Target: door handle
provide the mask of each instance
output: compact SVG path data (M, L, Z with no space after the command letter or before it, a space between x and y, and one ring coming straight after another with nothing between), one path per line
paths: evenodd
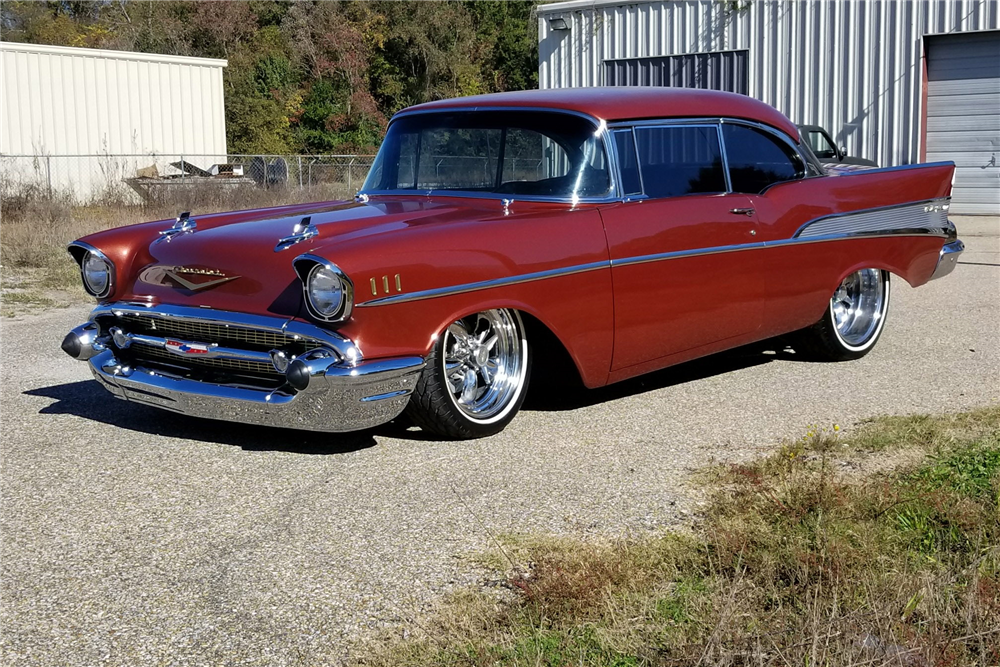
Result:
M755 214L755 208L735 208L730 210L730 213L738 215L742 215L751 216Z

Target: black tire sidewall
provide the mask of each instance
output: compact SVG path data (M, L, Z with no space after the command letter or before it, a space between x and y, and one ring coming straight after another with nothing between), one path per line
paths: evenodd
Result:
M511 310L522 346L522 377L515 395L498 415L486 420L475 420L468 416L457 404L448 386L444 368L444 358L447 339L445 332L440 334L429 356L423 373L418 381L405 412L423 429L445 437L457 439L472 439L490 436L502 431L518 413L526 398L531 377L533 355L530 343L527 338L523 321L517 310Z
M888 271L880 270L885 292L885 301L878 327L868 339L861 346L852 346L846 343L838 332L832 310L832 296L821 319L813 326L800 331L793 337L793 345L797 345L808 359L819 361L848 361L860 359L866 355L873 349L883 332L888 316L891 303L891 275Z

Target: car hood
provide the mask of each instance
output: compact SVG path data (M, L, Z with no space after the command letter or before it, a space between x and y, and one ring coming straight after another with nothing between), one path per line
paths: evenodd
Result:
M498 215L500 202L485 201L481 207L470 206L468 200L444 201L413 197L363 202L330 202L312 207L295 207L293 213L286 209L194 216L198 226L193 232L178 234L168 240L157 238L148 244L148 252L132 254L136 258L115 298L206 307L228 310L292 316L301 315L301 286L292 266L294 258L307 253L319 253L334 262L350 248L364 247L366 252L377 253L381 237L418 227L471 222ZM293 235L295 226L307 216L318 234L281 250L275 250L279 240ZM161 231L170 226L161 222L156 230ZM147 228L145 239L153 235Z

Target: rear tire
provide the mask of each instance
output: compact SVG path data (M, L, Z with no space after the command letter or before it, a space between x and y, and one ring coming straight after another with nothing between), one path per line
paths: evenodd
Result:
M525 399L531 368L531 356L523 322L517 311L508 309L495 309L474 314L454 322L439 335L407 406L406 413L422 430L453 439L469 439L485 437L500 432L515 416Z
M867 354L874 346L882 333L888 313L890 298L890 275L887 271L876 269L863 269L847 276L835 292L823 316L816 324L797 332L793 337L793 347L809 358L826 361L843 361L859 359Z

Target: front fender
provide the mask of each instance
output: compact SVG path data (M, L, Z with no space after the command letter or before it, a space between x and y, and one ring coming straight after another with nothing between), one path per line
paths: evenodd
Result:
M587 387L606 384L613 343L613 303L610 266L603 225L595 208L505 216L439 227L409 228L375 239L359 239L312 250L311 254L322 256L337 264L354 282L356 302L349 320L338 327L338 331L354 340L366 358L427 355L441 330L460 317L491 308L514 308L534 316L551 330L570 353Z

